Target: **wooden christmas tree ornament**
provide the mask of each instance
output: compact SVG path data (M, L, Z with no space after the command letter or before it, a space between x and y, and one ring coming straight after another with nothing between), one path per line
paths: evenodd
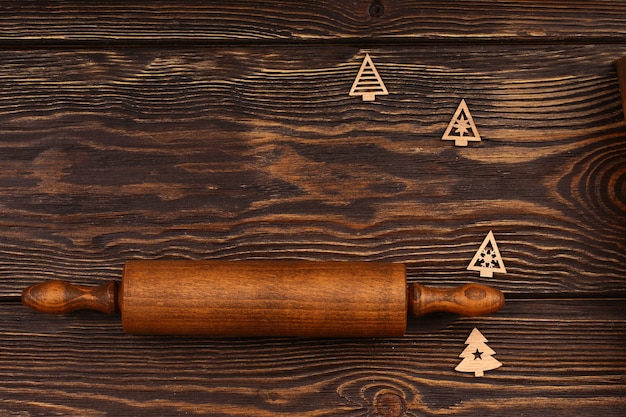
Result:
M456 371L463 372L473 372L475 377L480 377L484 376L484 371L493 370L503 365L493 357L496 352L486 344L488 341L478 329L474 328L465 342L467 346L459 356L462 360L455 368Z
M476 284L467 284L456 288L434 289L415 283L407 287L404 265L398 264L355 262L251 261L150 261L133 260L126 263L121 284L112 281L99 287L76 286L62 281L49 281L26 288L21 299L28 306L42 312L61 313L84 309L92 309L111 314L121 310L123 331L135 334L192 335L224 337L263 336L349 337L401 336L405 333L407 313L415 317L432 312L443 311L472 316L489 314L498 310L504 305L503 293L493 288Z
M442 137L442 140L455 140L455 146L467 146L469 141L482 141L465 100L463 99L457 108L457 109L449 123L447 128Z
M359 71L354 81L349 94L351 96L362 96L363 101L374 101L377 95L387 95L388 91L370 57L369 54L366 54Z
M480 276L489 278L492 277L494 272L506 273L507 272L505 267L492 231L490 231L484 240L466 270L478 271L480 272Z

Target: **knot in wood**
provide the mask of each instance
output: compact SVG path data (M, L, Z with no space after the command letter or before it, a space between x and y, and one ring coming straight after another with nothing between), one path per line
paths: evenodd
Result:
M369 11L369 15L372 17L382 17L384 14L384 6L381 1L377 0L375 0L370 4Z
M377 394L374 400L374 408L376 416L385 417L400 417L405 415L406 407L403 399L396 393L386 391L382 391Z

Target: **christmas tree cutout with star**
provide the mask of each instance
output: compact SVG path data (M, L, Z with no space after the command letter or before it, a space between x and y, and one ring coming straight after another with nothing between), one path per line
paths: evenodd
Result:
M388 91L385 86L380 76L373 63L369 54L366 55L359 70L349 93L350 96L362 96L363 101L374 101L377 95L387 95Z
M487 345L487 340L478 329L474 328L468 337L465 342L467 346L459 356L462 360L455 368L456 371L463 372L473 372L475 377L480 377L484 376L484 371L492 370L502 366L502 363L495 359L493 356L496 352Z
M492 231L490 231L479 248L469 265L468 265L467 270L476 271L480 271L480 276L488 278L493 277L493 273L496 272L506 273L507 272L503 262L496 242Z
M455 146L467 146L469 141L482 141L465 100L463 99L459 105L446 130L441 140L455 140Z

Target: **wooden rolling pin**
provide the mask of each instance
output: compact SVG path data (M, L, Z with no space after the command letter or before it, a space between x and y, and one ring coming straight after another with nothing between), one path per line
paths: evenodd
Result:
M504 296L498 289L476 284L470 284L448 289L433 289L414 283L407 287L404 264L357 262L258 261L176 261L132 260L125 264L121 285L114 280L97 287L76 286L62 281L49 281L26 288L21 295L23 303L36 310L48 313L64 313L84 309L92 309L111 314L121 311L123 329L126 333L160 335L194 335L218 337L278 336L327 337L369 337L402 336L405 332L408 313L415 317L434 312L450 312L470 316L490 314L504 306Z

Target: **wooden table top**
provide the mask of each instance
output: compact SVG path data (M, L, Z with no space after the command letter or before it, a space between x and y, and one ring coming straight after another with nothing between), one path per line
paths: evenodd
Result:
M137 1L88 3L71 1L42 3L21 1L0 3L0 416L386 416L517 416L528 415L623 416L626 409L626 128L615 62L626 55L626 1L338 1L264 2ZM380 261L405 263L409 281L443 287L475 282L498 287L508 298L504 309L489 317L469 318L440 314L410 321L405 337L366 339L247 338L221 339L133 336L122 333L119 317L87 312L50 316L27 309L18 301L22 288L53 277L91 286L118 278L127 259L267 259L326 261ZM481 330L502 366L479 377L453 370L473 328ZM441 138L461 100L465 100L482 139L463 148ZM488 278L466 268L488 232L493 231L507 271ZM389 92L368 102L348 93L367 53Z

